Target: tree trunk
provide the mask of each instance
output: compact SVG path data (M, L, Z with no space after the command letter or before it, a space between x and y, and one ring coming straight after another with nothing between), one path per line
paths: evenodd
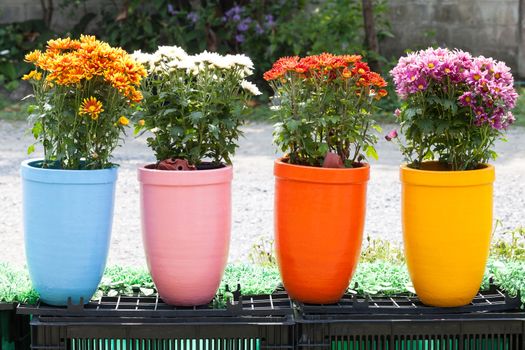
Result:
M53 16L54 5L53 4L53 0L40 0L43 13L43 20L47 28L50 28Z
M375 28L372 0L362 0L363 17L364 21L365 35L365 43L368 50L369 51L379 55L379 46L377 38L377 34ZM372 70L377 71L381 71L381 66L379 61L372 56L369 60L369 64Z

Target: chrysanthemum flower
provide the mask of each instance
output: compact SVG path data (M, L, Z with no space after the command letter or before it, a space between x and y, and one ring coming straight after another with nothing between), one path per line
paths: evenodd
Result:
M129 123L129 119L124 116L121 116L118 120L118 124L123 126L127 126Z
M22 80L28 80L33 79L37 81L41 80L42 76L42 73L35 71L37 70L32 70L32 71L22 77Z
M79 114L82 115L86 114L90 116L93 120L97 120L99 116L99 114L103 112L104 111L102 103L99 101L94 97L90 97L83 100L79 109Z
M40 50L35 50L25 55L24 60L26 62L35 64L39 59L41 57L42 53Z

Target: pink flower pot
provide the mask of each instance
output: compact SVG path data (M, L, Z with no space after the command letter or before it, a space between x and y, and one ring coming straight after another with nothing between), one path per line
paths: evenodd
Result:
M228 166L220 169L191 171L167 171L151 169L144 167L138 168L138 178L141 184L141 202L143 239L148 267L161 298L166 302L173 305L188 306L207 304L212 300L219 286L227 262L229 247L231 223L231 193L232 167Z

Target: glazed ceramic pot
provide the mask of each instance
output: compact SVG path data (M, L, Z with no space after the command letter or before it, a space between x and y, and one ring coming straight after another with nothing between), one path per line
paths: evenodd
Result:
M495 168L488 164L477 170L459 171L445 171L436 161L423 164L423 170L409 168L405 165L401 166L400 175L402 186L402 218L405 254L411 279L416 292L421 301L429 306L449 307L462 306L470 303L480 288L489 252L492 229L493 187L495 176Z
M367 184L369 177L369 167L367 163L360 167L337 169L292 165L278 159L274 165L275 185L275 235L277 259L284 286L290 297L301 302L321 304L334 303L341 298L348 286L359 259L365 218Z
M176 171L158 170L145 167L138 168L138 178L140 182L143 241L148 265L153 280L162 299L171 305L189 306L207 304L213 299L219 286L227 261L229 248L231 225L231 194L232 166L217 169L186 171Z
M42 160L28 160L21 163L21 172L23 188L23 205L26 255L29 272L34 289L38 292L42 301L52 305L67 305L69 297L72 303L89 302L97 288L105 268L110 241L113 215L115 186L117 175L117 168L94 170L66 170L41 168Z

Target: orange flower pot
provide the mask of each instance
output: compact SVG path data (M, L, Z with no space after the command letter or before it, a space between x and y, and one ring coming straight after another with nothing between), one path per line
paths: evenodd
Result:
M274 168L274 174L276 178L275 193L275 235L277 259L284 286L291 298L302 302L320 304L335 303L341 298L348 286L358 261L361 247L365 216L367 182L369 178L369 164L359 168L344 169L322 168L292 165L277 159Z
M460 171L443 171L437 162L429 162L424 165L424 170L413 169L401 165L400 174L402 185L402 212L404 243L407 265L414 288L421 301L429 306L448 307L462 306L470 303L480 288L489 252L492 229L493 185L495 174L494 166L488 165L478 170Z

